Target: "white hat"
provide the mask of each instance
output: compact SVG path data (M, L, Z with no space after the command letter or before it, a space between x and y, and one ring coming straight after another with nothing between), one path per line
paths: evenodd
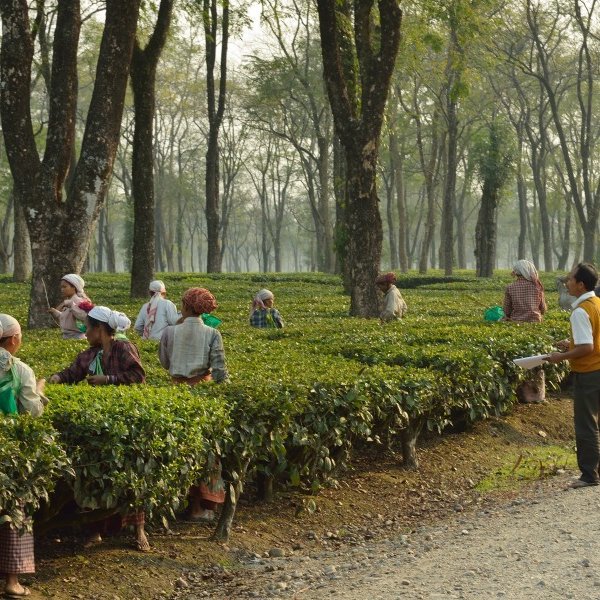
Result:
M77 274L66 274L61 279L66 281L70 284L76 289L78 293L82 293L85 285L85 281Z
M88 316L98 321L106 323L113 329L117 331L126 331L131 325L131 321L123 312L114 311L107 307L103 306L94 306L88 314Z
M21 332L21 328L19 322L13 317L7 314L0 314L0 338L8 337L22 333Z

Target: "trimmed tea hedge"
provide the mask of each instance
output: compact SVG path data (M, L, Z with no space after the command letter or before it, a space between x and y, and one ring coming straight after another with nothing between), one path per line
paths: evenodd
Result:
M377 321L347 318L347 301L336 278L323 275L198 275L163 275L171 297L177 299L190 285L208 286L217 296L231 383L222 385L173 386L158 362L155 343L132 338L139 346L149 383L130 387L46 386L50 404L43 418L0 418L0 513L20 526L25 515L36 511L41 528L66 522L61 507L74 499L80 509L73 519L85 520L92 515L145 510L149 517L171 517L184 504L187 488L203 474L208 450L220 454L229 494L215 536L227 538L238 499L249 476L255 479L262 498L269 499L274 482L316 490L344 465L351 452L368 444L401 445L406 467L417 467L416 443L421 430L441 432L456 419L471 421L507 411L515 400L513 390L526 374L512 364L512 358L550 350L552 340L566 336L569 316L553 307L542 325L482 322L483 308L501 301L507 277L483 282L465 274L447 282L441 277L411 275L404 295L410 308L406 320L381 326ZM21 358L45 378L68 364L86 343L59 339L57 330L25 332ZM86 288L94 300L124 310L134 320L142 300L133 303L127 296L128 281L123 275L90 275ZM274 292L287 327L282 331L255 330L247 325L250 295L265 285ZM27 295L27 287L3 282L3 309L24 321L22 297ZM557 386L567 368L546 366L547 384ZM556 294L550 293L548 302L556 308Z

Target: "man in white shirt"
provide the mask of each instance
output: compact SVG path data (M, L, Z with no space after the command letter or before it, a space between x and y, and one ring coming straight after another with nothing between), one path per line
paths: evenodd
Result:
M593 264L579 263L569 274L566 283L568 293L576 298L570 318L571 330L571 338L557 343L557 347L563 352L552 352L546 359L553 364L569 359L574 381L574 418L578 464L582 476L569 487L576 488L599 485L600 481L600 435L598 421L600 410L600 299L593 293L598 280L598 274Z

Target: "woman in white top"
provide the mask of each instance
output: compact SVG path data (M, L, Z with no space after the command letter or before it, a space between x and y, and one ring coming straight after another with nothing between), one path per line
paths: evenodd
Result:
M396 281L396 276L392 271L378 276L375 281L376 286L384 295L383 308L380 314L380 321L387 322L403 318L407 311L407 305L400 292L395 285Z
M31 368L13 355L21 348L22 338L21 329L17 320L6 314L0 314L0 386L2 390L2 406L8 409L7 413L28 413L36 417L42 413L47 400L43 394L45 379L37 381ZM21 585L18 578L22 573L35 573L34 548L34 539L31 533L20 533L8 523L4 523L0 528L0 573L4 574L5 582L4 595L9 598L30 596L30 591Z
M168 326L176 324L179 317L177 309L174 303L166 299L166 289L164 283L158 279L150 283L149 288L149 292L151 297L150 301L144 304L139 313L134 326L136 332L145 339L149 339L160 340L164 329Z
M62 302L55 308L49 308L48 311L57 319L63 335L63 339L85 339L85 329L83 326L87 317L87 313L93 306L89 298L84 291L85 282L78 274L67 274L60 280L60 291L63 298Z

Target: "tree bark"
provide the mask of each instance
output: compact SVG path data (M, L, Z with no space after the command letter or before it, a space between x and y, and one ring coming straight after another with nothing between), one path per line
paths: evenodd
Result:
M207 101L209 128L206 157L206 204L205 211L207 227L207 272L222 272L220 207L219 186L220 181L219 170L219 132L223 118L226 96L227 68L227 53L229 33L229 7L228 0L222 1L221 28L220 76L218 98L216 94L214 72L216 59L218 20L217 0L203 0L203 16L206 50L206 65Z
M104 254L104 241L105 237L104 233L105 223L105 208L101 212L100 210L98 229L98 243L97 247L96 268L97 273L103 272L104 268L103 262Z
M10 195L7 202L5 214L4 214L0 228L0 273L4 274L8 272L10 259L14 253L14 219L13 215L15 202L14 201L14 193L11 191Z
M351 285L351 299L350 314L354 316L373 317L378 315L378 299L374 282L379 270L383 235L376 186L376 172L379 142L384 112L399 45L402 13L396 0L378 0L377 5L380 17L377 31L373 27L375 0L355 0L354 5L354 30L350 30L348 17L351 11L349 3L332 0L317 0L325 79L336 130L344 150L346 160L348 191L345 213L348 238L347 259Z
M13 267L13 281L23 283L29 281L32 273L32 258L30 237L23 206L21 201L13 189L14 211L14 226L13 249L14 260Z
M445 89L446 107L447 136L446 169L442 212L441 239L440 250L443 261L444 272L446 276L452 275L454 263L454 224L457 157L458 135L458 108L459 88L462 74L460 68L462 52L458 37L456 8L453 8L450 18L450 38L446 71L446 85Z
M390 169L388 177L384 173L383 177L385 185L386 197L386 211L388 235L389 252L390 258L390 267L394 272L398 267L398 254L396 238L396 227L394 221L395 188L394 174L391 153L390 156Z
M146 297L149 283L154 277L155 248L154 231L154 140L153 131L155 111L155 99L156 73L159 59L166 40L170 24L174 0L161 0L154 29L146 47L142 49L137 36L134 44L130 77L133 94L135 123L132 148L132 189L134 217L130 293L130 297Z
M518 255L518 260L526 256L527 223L527 190L524 176L522 170L522 163L519 152L519 156L517 166L517 191L518 195L519 217Z
M498 198L498 190L493 188L488 181L484 182L480 209L476 226L475 245L476 267L476 275L479 277L492 277L495 264L496 252L497 228Z
M77 53L81 20L79 2L75 0L59 0L54 37L49 117L44 158L40 160L33 133L30 106L30 90L33 43L29 25L28 6L26 0L1 0L0 6L3 28L2 47L0 57L1 78L3 83L0 99L0 111L7 152L17 194L22 201L32 242L33 273L28 322L31 328L50 325L43 281L47 288L51 303L58 303L58 282L65 272L79 272L84 264L91 236L104 200L118 144L128 74L140 0L107 0L105 23L98 60L95 80L78 162L63 199L63 189L71 162L74 141L78 84L77 77Z

